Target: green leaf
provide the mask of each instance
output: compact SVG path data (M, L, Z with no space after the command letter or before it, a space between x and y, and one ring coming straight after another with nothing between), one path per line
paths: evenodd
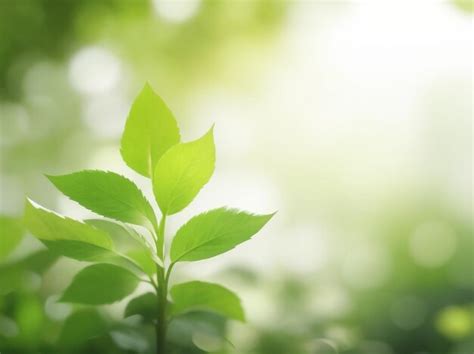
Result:
M134 291L139 282L139 278L129 271L121 267L110 264L94 264L80 271L74 278L72 282L65 291L60 301L93 305L109 304L122 299Z
M25 208L25 213L24 220L26 225L30 232L42 241L55 241L64 240L79 241L87 243L107 249L112 249L113 245L111 240L108 234L87 224L65 217L63 217L39 207L34 206L28 199Z
M111 260L118 255L109 249L105 248L81 241L67 240L58 240L54 241L42 240L43 244L48 247L49 251L58 256L62 256L81 261L92 262Z
M148 275L152 276L156 273L157 269L157 265L154 261L149 251L142 249L136 249L128 252L126 254L132 261L140 267L142 271Z
M156 319L158 311L158 302L157 295L151 292L139 296L131 300L127 305L124 313L124 317L126 318L134 315L138 315L142 316L145 322L152 322Z
M223 315L227 317L241 321L245 321L245 315L240 300L235 293L217 284L209 283L198 281L193 281L172 286L171 295L173 302L171 313L175 316L192 311L197 311L201 310L213 312Z
M20 223L17 219L5 216L0 216L0 261L4 259L13 252L23 238L24 232L23 228Z
M82 345L89 339L103 335L107 332L107 324L95 309L82 309L69 316L65 321L60 334L57 344L61 347L73 348Z
M155 215L151 206L137 186L130 180L116 173L96 170L86 170L66 175L56 176L47 176L50 181L64 194L88 209L103 216L129 223L140 225L156 224L156 220Z
M200 190L209 180L213 173L215 164L215 149L213 135L213 128L201 138L192 142L179 144L174 146L167 151L158 162L156 166L153 181L153 188L156 199L163 214L170 215L177 213L186 207L196 196Z
M162 155L172 146L176 144L180 141L180 135L176 120L170 110L163 101L152 89L150 85L146 84L132 105L121 141L121 154L123 159L129 167L146 177L151 177L153 173L155 165Z
M232 209L219 208L197 215L191 219L179 229L172 242L171 249L171 259L173 262L184 261L195 261L209 258L230 250L239 244L249 239L261 229L271 218L275 214L261 215L255 215L245 212Z

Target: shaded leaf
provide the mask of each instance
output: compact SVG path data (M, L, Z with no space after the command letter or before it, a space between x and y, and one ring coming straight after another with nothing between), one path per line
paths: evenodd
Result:
M196 311L203 310L217 313L227 317L241 321L245 320L244 312L240 300L235 293L218 284L209 283L198 281L193 281L173 286L170 292L173 302L171 313L175 316L192 311Z
M175 214L183 209L193 200L204 185L208 182L214 171L215 159L215 149L213 135L213 128L201 138L192 142L179 144L174 146L167 151L158 162L155 169L153 181L153 188L155 196L162 213L169 215Z
M123 159L129 167L146 177L151 177L153 173L154 167L162 155L172 146L176 144L180 141L179 129L176 121L172 113L163 101L152 89L147 83L135 100L129 113L121 141L121 154Z
M125 177L112 172L93 170L86 170L66 175L56 176L47 176L50 181L64 194L88 209L103 216L129 223L141 225L156 224L156 219L152 207L146 199L140 189L131 181Z
M98 337L106 333L107 329L107 324L95 309L83 309L71 314L65 321L57 343L61 347L72 348L82 344L91 338Z
M138 315L142 316L145 322L152 322L156 319L158 311L158 302L157 295L153 293L149 292L132 299L127 305L125 309L124 316L126 318L134 315Z
M23 238L24 232L23 228L21 224L17 219L10 217L4 216L0 216L0 261L6 258L9 254L13 252Z
M197 215L191 219L179 229L172 242L171 251L171 259L173 262L182 261L195 261L209 258L230 250L239 244L249 239L261 229L271 218L275 214L261 215L255 215L245 212L232 209L223 208L219 208Z
M139 282L139 278L129 271L121 267L110 264L94 264L80 271L74 278L72 282L65 291L61 299L62 302L69 302L93 305L108 304L118 301L125 297L135 290Z

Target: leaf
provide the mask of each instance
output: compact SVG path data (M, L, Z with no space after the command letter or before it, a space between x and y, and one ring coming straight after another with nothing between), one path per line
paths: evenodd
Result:
M28 288L29 280L29 276L32 272L40 275L51 266L52 266L57 259L57 256L46 250L40 250L16 262L0 265L0 296L5 295L12 291L22 289L23 287Z
M138 315L142 316L145 322L152 322L156 319L158 311L158 300L156 294L150 292L139 296L131 300L127 305L125 309L124 316L126 318L134 315Z
M156 199L163 214L170 215L177 213L186 207L196 196L202 187L208 182L214 171L215 159L215 150L212 127L204 136L199 139L192 142L179 144L174 146L167 151L158 162L156 166L153 181L153 188Z
M151 255L147 250L143 249L137 249L129 251L126 255L140 267L142 271L148 275L152 276L156 273L157 269L157 265L154 261Z
M112 172L93 170L86 170L66 175L56 176L47 176L50 181L64 194L88 209L103 216L129 223L140 225L156 224L156 219L153 209L140 190L134 183L125 177Z
M139 278L129 271L121 267L110 264L94 264L80 271L74 278L72 282L65 291L60 301L93 305L109 304L122 299L134 291L139 282Z
M71 348L82 345L88 340L92 338L101 336L107 332L107 324L95 309L82 309L69 316L65 321L58 340L58 345L61 347Z
M0 261L4 259L14 251L21 241L24 235L24 231L19 220L10 217L4 216L0 216Z
M147 274L155 274L156 270L156 265L163 266L163 262L158 257L155 253L154 248L145 237L131 227L123 226L107 220L99 219L89 219L84 221L108 233L112 238L115 244L121 253L125 253L129 258ZM152 268L154 273L150 273Z
M233 209L219 208L197 215L191 219L179 229L172 242L170 254L172 262L185 261L195 261L209 258L230 250L239 244L249 239L261 229L271 218L275 214L261 215L255 215Z
M152 89L149 84L146 84L134 102L129 113L121 141L121 154L123 159L129 167L145 177L151 177L153 173L155 165L162 155L172 146L176 144L180 141L180 135L176 120L170 110L163 101Z
M39 207L35 207L28 199L25 208L25 213L24 220L26 225L30 232L42 241L51 241L68 240L85 242L93 245L107 249L112 249L113 245L111 240L108 234L87 224L65 217L63 217Z
M170 292L173 302L171 313L175 316L192 311L197 311L201 310L213 312L223 315L227 317L241 321L245 321L245 315L240 300L236 294L220 285L198 281L193 281L173 286Z
M88 243L80 241L68 240L62 240L52 241L42 240L43 244L48 247L49 251L58 256L62 256L74 259L81 261L93 262L102 261L102 262L117 256L114 252L109 249L98 246Z

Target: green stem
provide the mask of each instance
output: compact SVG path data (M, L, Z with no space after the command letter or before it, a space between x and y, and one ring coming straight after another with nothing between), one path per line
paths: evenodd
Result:
M157 321L155 329L156 331L156 354L166 354L166 341L167 325L166 312L167 302L168 282L169 276L167 276L169 269L166 272L165 265L162 267L157 264L158 290L157 288L158 308ZM158 255L164 262L164 237L166 221L166 214L163 214L157 233L157 249Z

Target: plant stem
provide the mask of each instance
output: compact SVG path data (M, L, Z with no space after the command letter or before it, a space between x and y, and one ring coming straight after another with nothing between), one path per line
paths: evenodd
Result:
M168 281L169 277L165 276L167 272L165 268L166 266L163 262L163 267L157 265L158 289L157 288L158 308L157 321L155 329L156 331L156 354L166 354L166 340L167 326L166 311L167 303ZM166 214L163 214L157 233L157 250L161 259L164 261L164 238L166 219Z

